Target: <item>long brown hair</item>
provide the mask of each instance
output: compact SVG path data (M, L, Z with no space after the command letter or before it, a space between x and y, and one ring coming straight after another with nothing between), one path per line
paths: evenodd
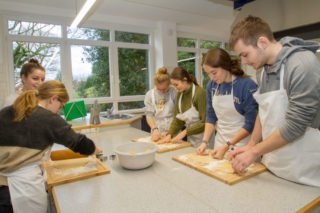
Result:
M228 53L224 50L220 48L213 48L208 51L203 58L202 63L202 65L207 65L214 68L222 68L227 71L234 75L242 77L249 77L245 73L241 68L239 61L236 59L232 59Z
M34 90L32 90L26 91L19 96L15 101L13 105L14 110L15 112L14 121L20 121L31 115L33 111L38 105L39 100L45 100L50 98L55 95L58 96L59 100L60 101L64 103L68 102L69 98L67 91L64 85L64 84L59 81L55 80L52 80L45 82L39 87L38 91Z
M175 67L170 76L171 80L172 79L183 81L187 81L188 83L192 83L198 86L198 84L196 78L191 74L190 74L184 69L180 67Z

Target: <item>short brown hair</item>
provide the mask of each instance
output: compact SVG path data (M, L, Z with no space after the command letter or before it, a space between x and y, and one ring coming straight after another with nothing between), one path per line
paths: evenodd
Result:
M274 41L275 39L270 27L267 22L258 17L256 17L249 15L243 20L238 23L232 28L229 43L230 47L233 48L237 42L237 41L241 40L247 45L251 45L255 47L257 46L257 41L260 36L264 36L268 38L270 41Z

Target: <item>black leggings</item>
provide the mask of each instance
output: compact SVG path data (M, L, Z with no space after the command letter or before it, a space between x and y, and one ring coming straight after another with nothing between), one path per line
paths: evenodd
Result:
M8 186L0 186L0 212L3 213L13 213L13 210L10 197L9 188Z

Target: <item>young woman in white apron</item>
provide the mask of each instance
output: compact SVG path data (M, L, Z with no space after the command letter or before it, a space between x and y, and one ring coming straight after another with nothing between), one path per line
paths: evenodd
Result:
M170 77L165 67L159 69L156 73L154 77L154 82L155 88L151 89L146 95L144 101L146 113L146 119L148 124L151 129L151 137L153 141L158 141L162 136L166 135L167 132L170 126L171 122L173 118L175 101L176 97L176 90L170 86Z
M215 48L208 51L208 52L203 60L203 68L208 75L211 81L208 83L207 90L208 103L207 110L207 115L205 131L201 146L197 150L199 154L204 154L207 147L207 142L216 130L216 133L214 143L214 149L209 153L215 158L222 159L227 151L232 147L240 147L246 145L249 139L248 135L250 134L253 128L257 112L257 105L253 97L253 92L256 91L256 84L250 79L245 74L241 69L239 63L233 61L229 55L225 50L219 48Z
M205 107L206 103L205 98L205 93L203 89L197 85L196 80L185 70L177 66L173 71L171 75L171 82L173 86L175 86L178 91L179 100L175 107L175 116L172 122L167 136L158 142L161 143L172 141L176 142L180 141L187 135L188 140L194 147L198 147L201 143L203 133L205 117Z

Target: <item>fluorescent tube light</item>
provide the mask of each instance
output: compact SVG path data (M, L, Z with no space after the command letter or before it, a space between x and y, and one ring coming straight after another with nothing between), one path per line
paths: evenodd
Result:
M88 13L93 6L95 4L96 0L86 0L86 1L81 9L78 14L77 14L70 27L72 28L76 28L84 19L85 16L89 14Z

